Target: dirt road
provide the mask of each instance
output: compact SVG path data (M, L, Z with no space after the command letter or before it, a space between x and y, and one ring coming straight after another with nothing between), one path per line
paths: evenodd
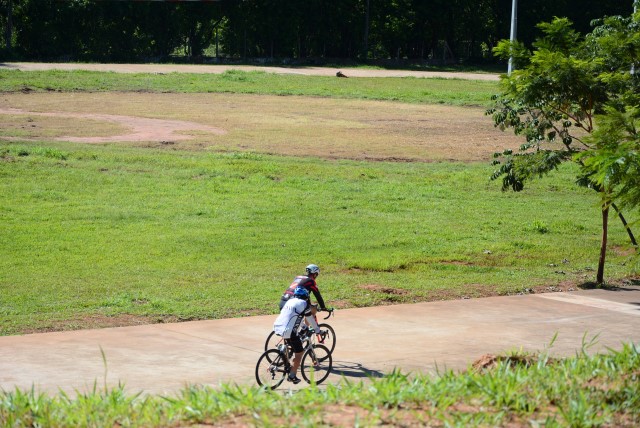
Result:
M409 77L432 78L453 78L475 80L488 80L495 81L499 80L499 74L481 73L425 71L375 69L349 68L311 67L283 67L261 66L225 65L199 65L177 64L92 64L70 63L17 63L0 63L0 68L15 69L26 71L43 70L75 70L106 71L122 73L221 73L230 70L253 71L263 71L268 73L334 76L340 70L346 77Z

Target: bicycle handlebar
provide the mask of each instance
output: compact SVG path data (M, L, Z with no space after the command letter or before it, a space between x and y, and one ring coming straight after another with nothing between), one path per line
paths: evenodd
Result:
M332 308L329 308L331 309L325 309L325 311L329 313L327 316L323 318L325 320L329 318L333 315L334 315L334 310L336 309Z

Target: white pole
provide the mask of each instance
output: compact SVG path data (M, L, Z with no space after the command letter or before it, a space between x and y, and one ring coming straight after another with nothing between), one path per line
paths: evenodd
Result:
M637 11L638 0L634 0L634 15ZM632 75L635 74L635 64L632 64L630 72Z
M517 0L512 0L511 28L510 36L510 40L512 43L516 41L517 25ZM509 59L508 66L508 74L510 75L513 69L513 55L511 55Z

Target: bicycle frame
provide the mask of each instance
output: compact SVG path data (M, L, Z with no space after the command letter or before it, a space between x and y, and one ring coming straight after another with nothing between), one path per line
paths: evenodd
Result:
M329 341L325 340L317 340L317 343L328 346L330 352L333 352L336 344L336 335L334 330L329 324L323 323L322 324L318 323L318 317L314 313L314 318L319 326L321 330L326 330L328 333ZM277 335L272 331L267 337L264 348L265 351L276 348L278 345L282 343L282 338L276 339L273 337ZM333 308L328 310L329 314L324 318L325 320L335 314Z

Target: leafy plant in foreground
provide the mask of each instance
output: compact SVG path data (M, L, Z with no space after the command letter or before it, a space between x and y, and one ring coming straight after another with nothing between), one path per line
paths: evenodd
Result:
M460 373L448 371L433 375L420 373L408 374L395 371L386 376L358 382L343 381L339 384L320 389L313 387L281 394L251 386L225 385L215 388L191 385L173 396L158 396L126 393L123 384L111 389L94 389L86 393L49 395L31 390L0 391L0 425L13 427L32 426L62 427L67 426L93 427L110 426L137 427L223 425L230 423L261 426L320 425L334 420L345 426L369 426L401 424L487 426L519 425L552 427L559 426L573 426L577 427L635 425L640 422L640 350L635 344L625 344L620 351L609 350L606 354L589 355L587 342L581 351L574 357L561 360L549 358L548 352L536 353L512 353L494 358L497 364Z

